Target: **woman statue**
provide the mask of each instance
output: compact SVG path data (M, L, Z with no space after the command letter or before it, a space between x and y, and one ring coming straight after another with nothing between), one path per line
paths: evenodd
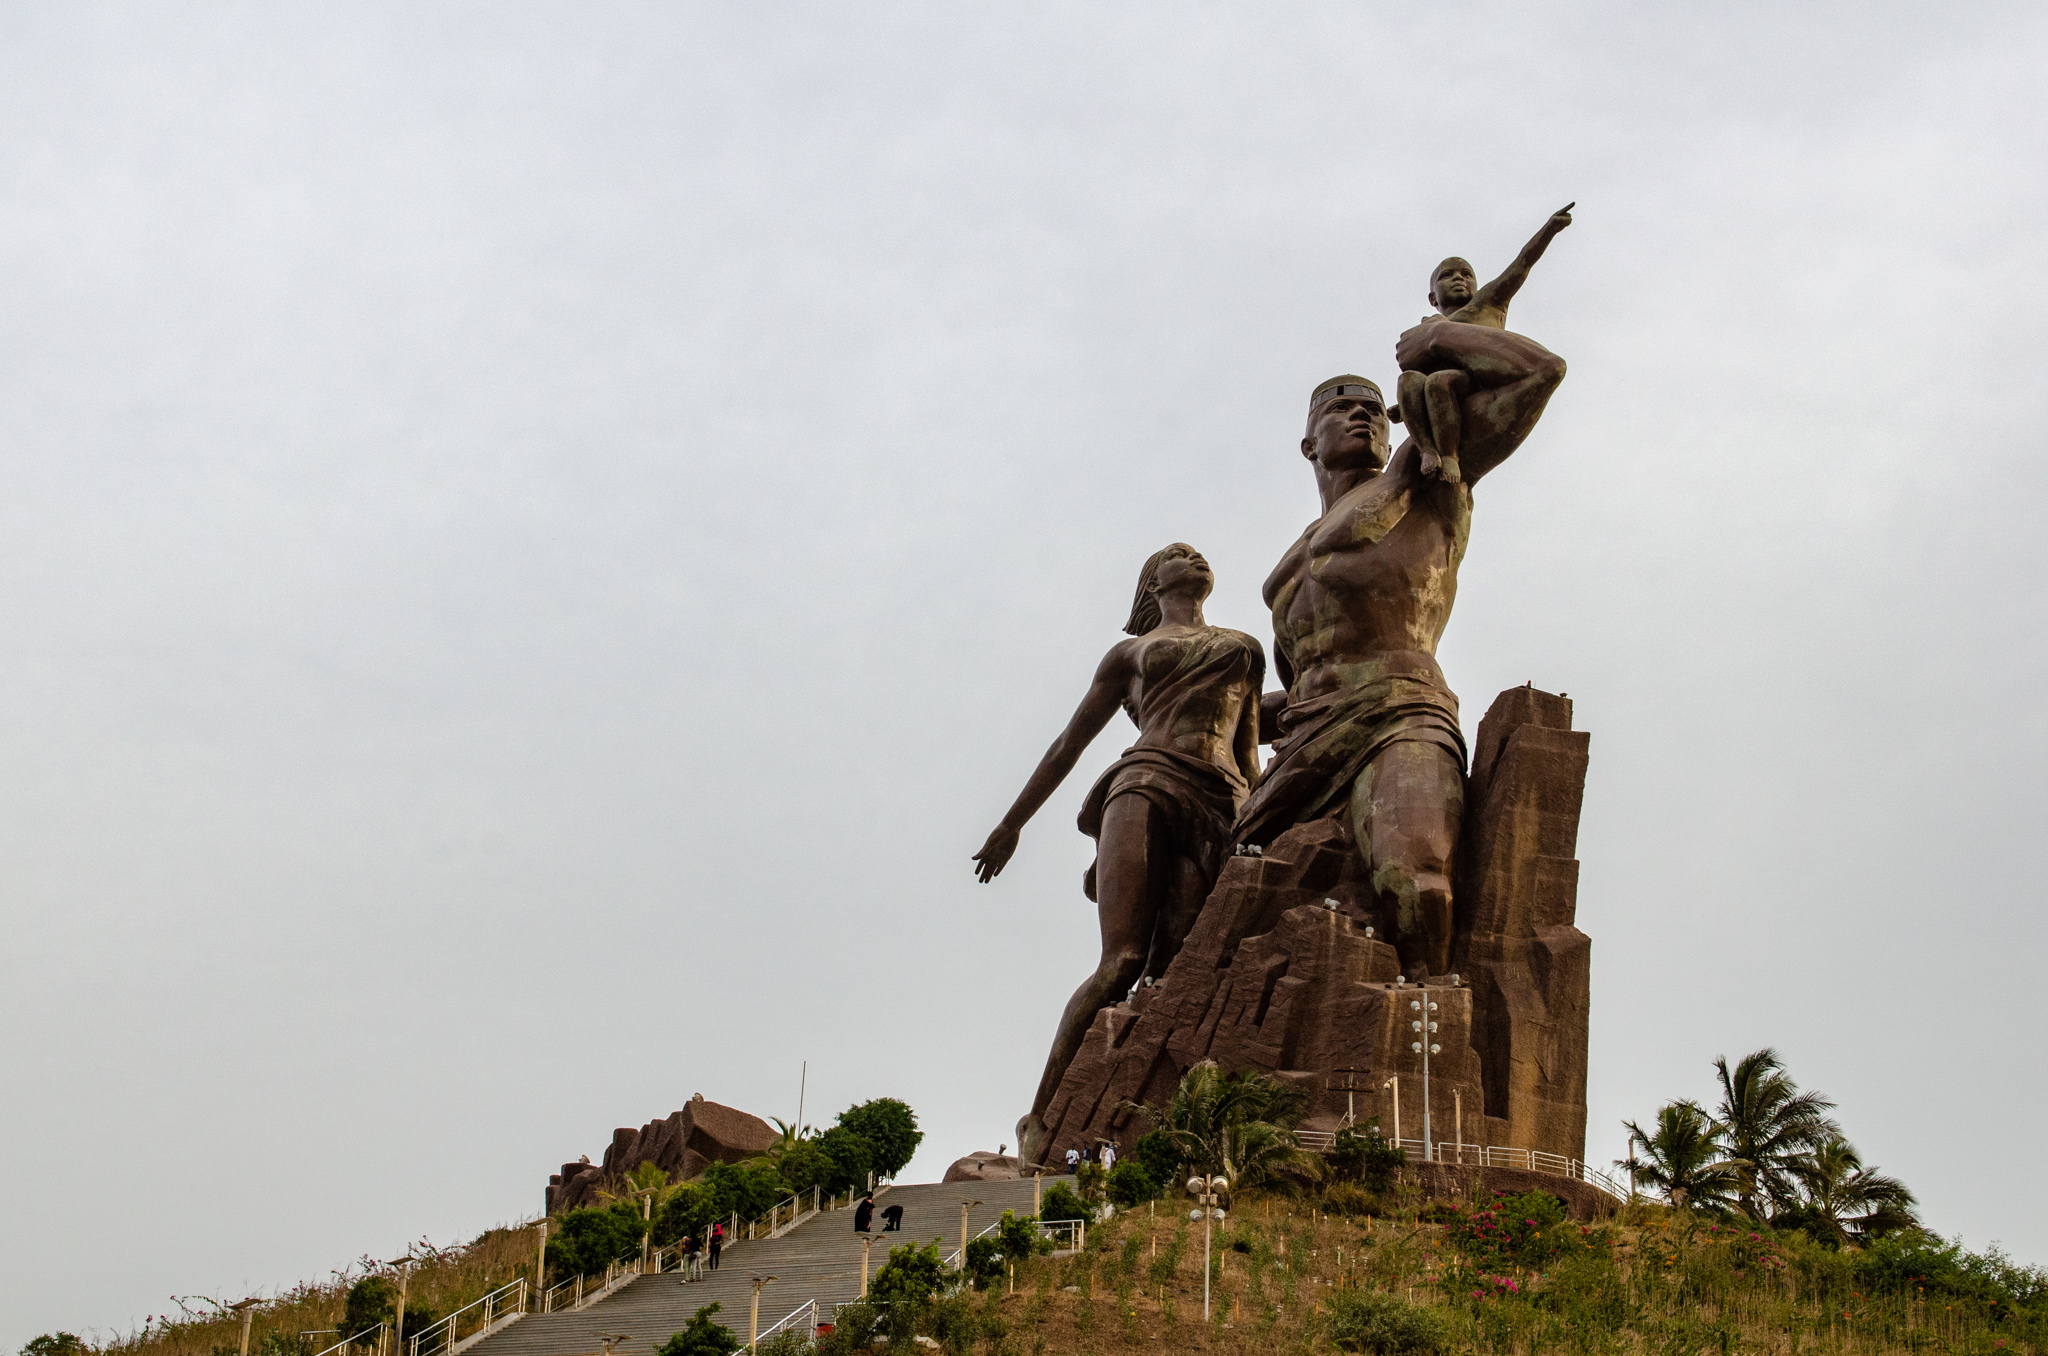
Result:
M1213 571L1193 547L1176 542L1146 560L1125 631L1133 636L1110 649L1071 720L1046 753L1006 816L973 859L984 884L999 874L1017 848L1021 829L1065 778L1120 705L1139 728L1138 741L1092 786L1078 818L1080 830L1097 839L1096 860L1084 877L1084 892L1098 904L1102 941L1101 961L1066 1004L1030 1114L1019 1122L1020 1154L1027 1164L1040 1162L1046 1133L1042 1117L1098 1011L1122 999L1142 979L1156 983L1184 941L1224 862L1236 813L1258 776L1258 709L1266 662L1258 641L1242 632L1206 625L1201 607L1213 588Z

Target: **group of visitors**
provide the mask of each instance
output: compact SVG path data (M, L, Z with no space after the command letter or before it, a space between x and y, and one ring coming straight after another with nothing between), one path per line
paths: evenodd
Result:
M855 1207L854 1216L854 1231L862 1233L871 1232L871 1225L875 1213L874 1194L870 1191L865 1193ZM900 1231L902 1222L903 1206L893 1205L882 1210L883 1232Z
M1082 1165L1098 1163L1105 1173L1112 1169L1120 1153L1120 1146L1115 1140L1109 1140L1082 1147L1069 1147L1064 1154L1068 1173L1075 1173Z
M706 1272L719 1269L722 1249L726 1240L724 1223L714 1223L705 1239L701 1240L693 1231L681 1241L682 1270L686 1281L702 1279Z

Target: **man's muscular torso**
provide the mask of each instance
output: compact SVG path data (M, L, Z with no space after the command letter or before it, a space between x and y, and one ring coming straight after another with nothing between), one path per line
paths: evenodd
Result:
M1273 612L1279 674L1293 702L1372 678L1376 659L1392 652L1421 652L1433 656L1455 601L1458 568L1467 545L1471 512L1470 488L1421 475L1415 447L1405 444L1386 469L1352 488L1288 550L1267 581L1262 594Z

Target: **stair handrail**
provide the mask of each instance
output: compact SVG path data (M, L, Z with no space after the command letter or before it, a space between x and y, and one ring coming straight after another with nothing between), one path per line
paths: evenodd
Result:
M815 1327L818 1305L814 1298L799 1306L785 1317L758 1334L744 1349L751 1352L761 1342L788 1328L801 1316L809 1312L812 1318L812 1326Z
M460 1318L471 1310L482 1306L484 1310L482 1327L488 1327L493 1320L496 1302L511 1292L515 1292L519 1313L524 1311L526 1278L520 1277L457 1310L409 1337L409 1356L420 1356L423 1344L438 1331L444 1329L443 1340L438 1348L430 1346L429 1350L448 1350L454 1347Z
M367 1329L350 1337L346 1337L332 1346L316 1354L316 1356L341 1356L345 1348L368 1340L374 1343L380 1343L387 1323L381 1320L375 1327Z
M944 1265L953 1265L957 1264L964 1269L964 1260L965 1246L956 1249L944 1259ZM999 1218L974 1235L968 1240L969 1244L1000 1229L1002 1222Z

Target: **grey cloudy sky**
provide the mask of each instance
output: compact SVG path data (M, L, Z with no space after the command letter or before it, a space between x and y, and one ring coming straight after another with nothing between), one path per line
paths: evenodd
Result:
M1572 363L1538 435L1484 486L1443 664L1474 722L1497 690L1526 681L1570 692L1592 740L1579 916L1595 951L1590 1159L1620 1153L1619 1120L1710 1089L1710 1060L1773 1042L1942 1231L2048 1262L2048 1225L2006 1169L2048 1117L2038 1066L2044 556L2044 13L2031 6L524 6L15 5L0 12L0 1006L9 1227L0 1243L0 1348L50 1328L121 1330L195 1291L230 1298L534 1212L547 1171L697 1093L787 1119L808 1059L810 1120L874 1094L910 1099L930 1134L911 1176L1014 1137L1061 1003L1094 957L1078 799L1123 741L1107 733L988 888L967 864L1114 639L1144 555L1185 538L1217 565L1210 620L1267 635L1257 585L1316 505L1295 446L1311 385L1347 369L1391 380L1393 337L1422 313L1426 270L1451 251L1492 272L1565 200L1579 213L1516 303L1513 322Z

